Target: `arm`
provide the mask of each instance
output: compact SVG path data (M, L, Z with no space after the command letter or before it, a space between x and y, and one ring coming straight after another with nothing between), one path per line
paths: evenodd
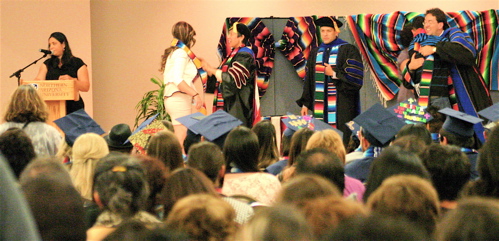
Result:
M40 67L39 71L37 75L34 80L44 80L46 79L46 75L48 71L47 66L44 64L43 63Z
M362 59L360 54L356 47L350 44L345 45L341 46L338 55L336 66L333 70L336 72L336 77L340 80L337 84L338 90L347 90L359 91L363 84L363 71L364 69Z

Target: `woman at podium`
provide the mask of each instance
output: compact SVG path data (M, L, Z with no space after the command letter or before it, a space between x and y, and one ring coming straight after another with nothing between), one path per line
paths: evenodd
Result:
M52 52L51 57L45 61L41 67L35 80L76 80L75 84L79 90L79 91L86 92L90 89L90 84L88 70L86 64L79 58L73 56L69 43L65 35L60 32L53 32L48 39L48 49ZM67 100L66 103L66 114L69 114L84 107L84 103L80 95L79 101Z

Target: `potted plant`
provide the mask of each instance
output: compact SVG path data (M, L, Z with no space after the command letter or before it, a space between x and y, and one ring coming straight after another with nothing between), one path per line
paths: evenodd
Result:
M147 119L157 114L158 114L156 119L161 120L170 120L170 118L166 111L164 107L164 95L165 85L162 81L154 77L149 80L160 88L145 93L142 99L138 102L136 106L137 114L135 120L135 127L139 126L139 121Z

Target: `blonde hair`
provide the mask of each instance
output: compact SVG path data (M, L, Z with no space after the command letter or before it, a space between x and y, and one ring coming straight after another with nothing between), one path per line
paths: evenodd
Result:
M172 34L174 38L176 38L182 42L189 48L191 48L196 42L195 38L193 37L197 34L196 33L192 26L188 23L184 21L180 21L173 25L172 30ZM161 56L162 58L160 70L160 72L164 72L165 65L167 61L168 56L175 50L179 47L173 46L169 46L171 47L166 48L163 55Z
M310 138L307 143L306 150L309 150L315 148L322 148L332 152L336 154L344 164L346 159L346 151L341 136L335 131L330 129L326 129L321 131L315 132Z
M416 222L431 235L435 229L437 219L440 213L440 207L438 195L435 189L429 181L414 175L395 175L385 180L380 187L369 196L367 203L368 208L372 211L378 213L386 214L390 216L402 216L407 218L412 221Z
M194 194L181 199L174 205L165 222L168 227L182 231L190 235L193 240L211 240L215 241L233 240L236 230L236 223L234 220L236 216L234 209L230 204L218 197L207 194Z
M38 121L41 122L45 122L48 118L49 114L47 105L34 87L30 85L22 85L17 88L13 94L9 103L7 109L4 119L7 122L18 122L16 123L34 122Z
M94 133L86 133L76 138L76 139L72 148L72 166L70 170L70 175L75 187L84 199L92 200L92 190L95 167L98 161L109 153L108 145L104 138Z

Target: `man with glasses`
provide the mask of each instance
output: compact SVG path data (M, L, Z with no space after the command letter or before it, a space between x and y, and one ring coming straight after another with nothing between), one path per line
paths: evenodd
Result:
M405 87L415 89L418 97L418 104L422 106L435 105L441 107L450 107L476 117L478 112L492 104L488 87L478 70L476 63L477 50L472 39L469 35L458 28L450 27L448 23L446 14L438 8L426 10L424 25L424 32L416 35L409 48L410 60L407 64L403 74ZM479 122L475 127L475 131L482 141L483 126Z

